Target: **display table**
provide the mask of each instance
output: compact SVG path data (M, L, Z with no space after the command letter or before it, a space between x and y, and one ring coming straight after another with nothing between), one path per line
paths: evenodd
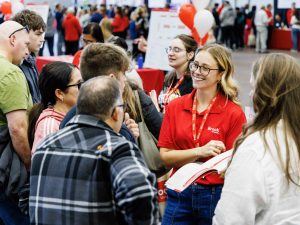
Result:
M42 70L43 66L51 62L55 62L58 61L72 63L73 59L73 56L69 55L63 55L61 56L48 56L50 57L42 56L38 56L36 62L37 68L39 72Z
M162 88L164 80L164 72L158 69L138 69L137 71L141 78L143 82L143 86L145 91L148 93L152 90L156 90L158 96ZM70 56L66 55L64 56L53 56L47 57L41 56L43 57L37 57L37 62L36 62L39 73L40 72L43 66L51 62L59 61L72 63L73 59L73 56Z
M143 82L143 85L144 89L147 93L147 94L152 90L156 90L157 95L159 95L159 94L162 89L164 81L164 72L158 69L148 69L144 68L146 69L137 69L137 71L141 78Z
M270 46L271 49L277 49L288 50L292 49L292 43L291 32L290 30L280 29L273 29ZM300 41L298 44L298 48L300 49Z

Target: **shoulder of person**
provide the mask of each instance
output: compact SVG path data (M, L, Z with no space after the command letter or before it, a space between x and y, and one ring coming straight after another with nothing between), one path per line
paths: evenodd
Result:
M136 144L131 141L120 136L114 136L115 140L114 139L115 144L114 144L112 153L112 157L124 157L131 156L143 159L142 158L141 152Z
M168 107L169 108L185 107L183 106L189 101L190 101L191 96L191 92L190 94L187 94L183 96L176 98L173 100L169 102Z
M136 143L135 139L133 135L127 127L126 125L122 124L121 128L119 133L129 141L133 143Z
M139 96L140 102L142 106L144 105L148 105L152 103L152 101L150 97L150 96L147 95L144 90L137 90Z

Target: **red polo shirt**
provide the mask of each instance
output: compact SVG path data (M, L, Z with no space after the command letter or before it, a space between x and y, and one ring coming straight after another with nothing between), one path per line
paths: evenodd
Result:
M192 132L192 108L193 100L196 90L193 90L193 92L170 102L167 107L160 133L158 147L180 150L195 148ZM222 141L225 145L227 150L229 150L233 147L233 143L242 131L242 127L246 122L246 118L240 106L237 105L231 101L226 99L222 94L219 94L206 120L200 140L200 147L212 140L217 140ZM224 182L223 178L221 178L219 174L213 173L209 173L200 177L196 181L197 183L209 185L218 184L223 184ZM205 111L197 114L196 125L196 129L198 130L205 114ZM173 171L177 171L175 167ZM209 160L208 158L203 161Z
M273 19L271 20L270 21L268 24L268 25L273 26L274 25L273 16L272 12L270 10L266 9L265 10L265 11L267 15L268 19L271 18Z

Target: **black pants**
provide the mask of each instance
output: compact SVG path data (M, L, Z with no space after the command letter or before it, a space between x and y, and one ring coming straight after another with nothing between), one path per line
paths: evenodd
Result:
M222 39L224 44L228 47L233 48L233 44L235 43L233 31L233 26L225 26L221 28L222 32Z
M271 37L272 39L273 26L269 25L268 28L268 33L267 44L267 48L270 49Z
M75 55L75 54L79 49L79 41L65 41L66 49L66 50L65 54L68 55Z
M236 26L235 29L235 34L234 32L236 39L235 37L236 41L236 47L239 48L243 48L244 46L244 26Z
M45 42L39 52L39 55L42 56L43 56L43 52L46 42L47 44L50 56L54 56L53 45L54 47L54 36L52 37L45 37Z

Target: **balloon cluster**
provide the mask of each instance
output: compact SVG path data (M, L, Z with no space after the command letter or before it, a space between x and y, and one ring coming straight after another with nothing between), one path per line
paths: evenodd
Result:
M206 8L207 8L210 2L210 0L192 0L192 4L184 4L179 8L178 15L181 21L191 30L192 34L192 35L195 39L200 45L204 45L206 42L208 38L208 33L211 28L212 28L215 22L214 18L211 12L210 11L205 9Z

